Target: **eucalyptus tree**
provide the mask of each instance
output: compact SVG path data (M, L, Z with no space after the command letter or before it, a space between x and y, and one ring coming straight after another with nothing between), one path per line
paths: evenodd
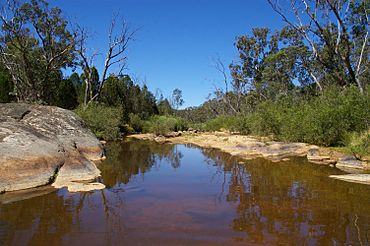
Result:
M309 83L308 73L303 70L302 64L305 64L308 59L307 54L307 49L302 41L298 39L286 28L280 31L272 32L267 28L254 28L251 35L242 35L237 38L235 45L238 51L239 59L233 62L230 66L232 80L231 84L234 97L239 98L239 104L235 104L237 112L241 111L242 104L251 101L260 101L273 99L280 94L286 95L297 86L302 86Z
M299 1L293 0L268 0L273 9L278 13L287 24L290 27L300 34L309 48L313 58L321 69L323 79L333 81L341 86L345 86L349 84L356 84L361 93L369 83L368 77L370 73L370 63L369 23L370 0L303 0ZM316 77L310 68L307 68L312 77Z
M175 109L176 107L176 110L181 106L183 105L184 101L182 97L182 90L181 90L177 88L173 90L172 95L172 104Z
M0 44L0 58L11 76L14 87L14 94L19 101L46 103L56 86L53 80L59 73L61 69L73 66L75 59L75 41L74 37L68 29L68 23L62 15L61 9L55 7L50 8L48 3L43 0L34 0L28 1L22 4L16 0L8 0L1 7L0 19L1 23Z

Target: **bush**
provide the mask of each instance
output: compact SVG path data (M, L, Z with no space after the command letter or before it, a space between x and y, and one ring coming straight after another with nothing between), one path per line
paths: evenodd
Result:
M355 158L362 159L363 157L367 157L370 156L370 129L366 132L358 133L354 132L347 135L346 142L346 147L357 157Z
M249 126L251 133L261 136L271 136L275 138L279 136L281 131L281 122L283 117L282 114L282 108L277 104L268 101L260 104L257 108L256 112L252 113L247 119L246 117L247 123L245 123Z
M78 107L75 111L84 121L88 127L92 130L99 139L110 140L114 140L120 137L120 128L124 127L121 123L121 116L122 110L118 107L108 107L101 104L95 103L91 103L87 108L81 107L83 106Z
M181 118L174 117L170 116L154 116L144 123L144 129L143 127L144 132L149 132L153 133L157 135L165 135L173 131L182 131L187 129L187 122Z
M218 117L210 120L205 123L202 130L211 131L230 130L228 131L234 132L238 132L242 134L249 134L250 130L248 126L244 116L220 116Z
M313 97L308 99L303 97L293 96L283 98L273 101L266 101L259 104L252 113L246 115L234 116L220 116L205 123L205 130L214 131L224 129L231 131L237 131L241 133L252 134L262 136L269 136L278 140L303 142L327 146L343 145L345 139L348 132L358 132L365 131L369 128L370 120L370 94L360 94L356 87L350 87L346 89L329 88L324 91L322 95Z
M129 115L129 124L132 128L134 133L135 132L142 132L144 126L144 122L138 115L131 113Z

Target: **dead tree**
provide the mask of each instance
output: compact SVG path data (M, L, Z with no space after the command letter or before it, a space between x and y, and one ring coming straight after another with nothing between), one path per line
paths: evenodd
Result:
M85 73L85 84L86 86L85 91L84 104L85 106L94 101L98 100L108 78L108 73L113 65L117 65L120 73L125 68L127 59L126 53L128 45L133 39L136 30L131 30L127 22L124 20L117 24L118 15L115 15L112 19L108 34L108 49L105 56L103 72L98 84L98 88L94 92L92 89L92 79L93 63L98 53L94 53L90 57L87 51L86 44L88 37L87 33L84 29L80 28L77 29L76 36L78 36L77 51L81 59L81 65L82 69ZM121 27L118 29L117 25Z
M215 92L214 92L217 98L223 101L225 105L231 109L233 115L234 114L238 114L240 111L241 97L242 99L243 93L239 87L232 83L231 84L233 91L230 91L229 88L230 84L227 75L227 70L224 64L219 57L218 58L214 60L214 66L217 71L222 75L222 79L225 87L224 89L215 86ZM233 101L232 101L230 97L233 93L235 97Z

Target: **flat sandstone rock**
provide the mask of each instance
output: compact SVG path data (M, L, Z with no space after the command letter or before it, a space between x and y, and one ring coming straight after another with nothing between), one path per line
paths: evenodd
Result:
M370 174L348 174L344 175L331 175L328 177L341 180L349 182L352 182L366 184L370 184Z
M74 112L56 107L13 103L9 104L0 104L0 193L31 188L53 183L54 181L60 184L74 181L91 180L100 176L100 172L92 161L101 159L103 155L103 149L101 144L92 132L86 127L81 119Z

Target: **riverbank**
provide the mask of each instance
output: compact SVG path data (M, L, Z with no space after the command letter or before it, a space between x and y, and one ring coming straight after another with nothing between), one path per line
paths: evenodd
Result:
M328 148L302 143L288 143L271 141L266 138L259 138L251 136L238 135L222 132L210 132L198 133L193 131L174 134L170 134L166 137L162 136L156 136L153 134L140 134L130 135L127 137L143 140L151 140L163 144L167 143L172 144L192 144L201 147L218 149L229 154L240 157L247 160L261 157L276 162L289 160L290 157L306 157L308 161L316 164L325 165L338 168L354 175L348 176L333 176L333 178L342 179L348 181L370 184L370 174L362 175L370 169L370 162L367 160L358 160L353 156Z

